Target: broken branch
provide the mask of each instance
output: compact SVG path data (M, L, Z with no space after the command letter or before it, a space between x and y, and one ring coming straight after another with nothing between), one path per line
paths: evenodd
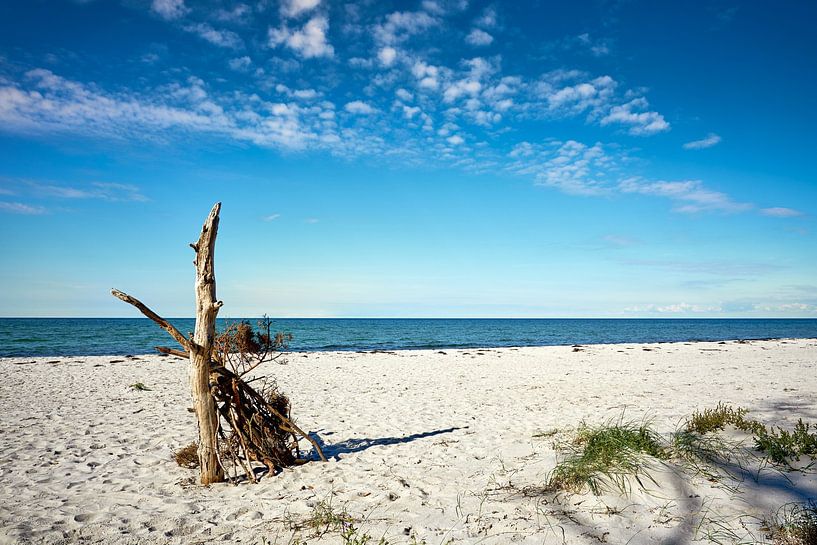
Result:
M137 299L125 293L115 289L111 290L112 295L125 302L137 308L143 315L152 320L165 330L183 347L189 352L192 346L191 341L187 338L166 320L161 317Z

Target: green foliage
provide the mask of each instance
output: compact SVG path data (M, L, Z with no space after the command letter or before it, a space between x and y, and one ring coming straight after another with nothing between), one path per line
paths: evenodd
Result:
M787 463L788 459L793 458L797 460L804 455L814 458L817 454L817 432L809 433L810 425L799 419L793 433L778 427L778 431L764 427L756 432L754 438L757 449L765 452L771 460L777 463Z
M697 469L703 469L702 464L707 464L729 460L736 456L739 444L732 443L714 435L703 435L683 429L671 434L671 450L677 457L690 463Z
M311 516L305 521L304 526L308 527L318 536L334 531L340 531L344 529L344 525L351 524L355 521L345 510L335 510L330 502L320 501L313 509Z
M297 533L293 536L297 543L301 543L300 533L306 529L311 537L319 538L328 533L337 533L341 538L343 545L390 545L383 537L375 542L373 537L367 533L360 530L356 525L356 520L344 509L334 508L331 501L320 501L313 509L309 517L302 521L290 521L290 529Z
M817 432L810 432L810 425L799 419L793 433L779 427L776 431L755 420L746 418L748 411L743 408L735 408L719 402L716 408L695 412L686 424L685 436L677 437L676 441L680 442L681 447L691 451L695 442L702 443L703 435L722 429L727 425L731 425L738 429L752 434L757 450L764 452L774 463L785 464L792 458L799 460L800 456L806 455L814 458L817 454Z
M743 431L753 432L763 425L759 423L745 418L749 410L740 407L734 408L729 405L719 402L717 406L713 409L705 409L699 412L694 412L691 418L686 422L686 431L693 432L703 435L715 431L724 429L726 425L731 425Z
M373 539L368 533L362 532L351 523L345 523L341 532L341 537L343 545L369 545ZM388 541L383 536L375 543L378 545L389 545Z
M628 479L631 475L641 484L640 475L650 476L644 471L649 457L660 459L669 458L669 453L662 444L660 436L645 423L639 424L620 421L592 428L585 426L581 427L572 443L568 447L572 452L551 472L548 482L548 488L580 492L587 486L596 496L604 489L612 485L625 493L629 489Z
M151 391L151 389L149 388L141 382L138 382L131 385L130 384L130 388L136 391Z

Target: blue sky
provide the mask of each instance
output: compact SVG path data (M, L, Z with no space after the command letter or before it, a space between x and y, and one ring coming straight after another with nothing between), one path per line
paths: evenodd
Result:
M481 2L470 0L398 2L123 0L8 0L0 9L0 316L132 316L132 312L108 294L111 286L130 292L170 317L193 315L191 242L214 201L224 202L217 256L218 294L226 302L221 316L568 317L817 317L817 199L815 74L817 5L811 2L748 3L560 2Z

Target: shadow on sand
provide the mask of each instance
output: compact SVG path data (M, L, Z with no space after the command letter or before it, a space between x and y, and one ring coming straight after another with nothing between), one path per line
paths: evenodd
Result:
M340 455L360 452L372 447L393 445L407 443L439 435L451 433L458 430L468 428L466 427L452 427L398 437L368 438L350 439L336 443L328 444L324 442L321 436L317 433L310 434L318 443L327 458L338 460Z

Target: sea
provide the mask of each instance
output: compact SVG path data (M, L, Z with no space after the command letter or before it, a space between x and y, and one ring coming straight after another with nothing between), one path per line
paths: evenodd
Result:
M817 319L299 319L273 319L273 330L292 333L293 338L288 349L292 351L355 351L508 347L587 344L706 341L793 338L817 338ZM174 341L152 321L142 318L0 318L0 357L150 354L157 345L174 346ZM195 323L193 318L169 319L183 334L193 330ZM237 320L218 321L219 329ZM256 323L258 319L250 318L249 323Z

